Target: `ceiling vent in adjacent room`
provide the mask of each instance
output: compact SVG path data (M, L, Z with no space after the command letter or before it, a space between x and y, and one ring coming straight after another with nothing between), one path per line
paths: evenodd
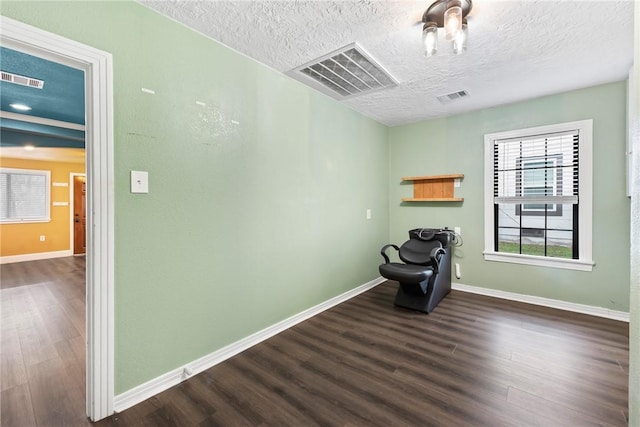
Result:
M286 74L327 94L337 99L343 99L398 85L397 81L357 44L353 43L329 54L289 71Z
M1 71L1 81L12 83L16 84L35 88L39 89L43 89L45 81L29 77L19 75L4 71Z
M437 98L441 103L446 104L464 97L470 96L466 90L462 90L462 91L453 92L451 93L439 96Z

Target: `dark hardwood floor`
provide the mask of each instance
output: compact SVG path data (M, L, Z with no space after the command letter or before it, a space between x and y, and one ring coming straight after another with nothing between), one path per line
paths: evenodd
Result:
M396 284L388 282L306 321L142 403L102 421L97 426L393 426L623 426L627 425L628 324L621 322L453 291L430 316L393 307ZM52 303L59 291L49 289L50 297L34 297L31 291L4 293L22 287L3 284L2 425L86 425L83 394L59 374L48 375L52 366L77 366L77 345L55 345L74 338L63 327L37 324L38 338L24 338L28 349L33 341L49 343L49 347L32 358L43 358L40 368L25 368L31 360L23 360L24 369L5 369L5 307L9 301L24 298ZM20 331L26 321L9 321L15 331L7 336L8 350L23 342ZM27 380L30 369L40 381L34 386ZM48 399L42 396L37 387L55 391ZM10 276L27 282L28 273L14 273ZM64 324L76 328L77 314ZM60 361L43 364L55 352ZM4 283L8 265L1 270ZM18 319L26 316L16 309ZM84 387L84 367L80 379ZM10 382L5 388L5 374Z
M0 360L1 364L0 421L1 426L42 426L86 423L85 404L85 257L70 257L1 265L0 270Z

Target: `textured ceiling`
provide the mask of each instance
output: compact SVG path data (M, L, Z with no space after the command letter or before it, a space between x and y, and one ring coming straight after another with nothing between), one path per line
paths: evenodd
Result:
M393 126L475 110L627 78L633 55L633 1L597 1L475 0L469 19L469 46L465 55L453 56L441 33L438 55L427 59L422 53L420 18L432 1L377 1L373 0L317 1L248 1L138 0L143 4L283 73L353 42L362 47L399 81L400 86L340 101L355 110L382 123ZM444 105L437 100L437 96L466 89L469 96Z
M85 122L84 87L84 72L67 66L0 46L0 70L45 81L41 89L0 81L0 157L7 157L70 162L84 162L85 133L82 129ZM29 111L17 111L9 106L13 103L25 104L33 108ZM43 124L39 119L48 119L66 123L65 127L61 127L56 124ZM35 151L26 151L21 147L28 146L38 147Z
M84 125L85 121L84 96L84 72L67 66L3 47L0 47L0 70L45 81L43 89L41 89L0 81L0 106L2 111L24 114L30 116L46 118L75 124ZM14 110L8 105L12 103L21 103L30 106L32 110L24 112Z

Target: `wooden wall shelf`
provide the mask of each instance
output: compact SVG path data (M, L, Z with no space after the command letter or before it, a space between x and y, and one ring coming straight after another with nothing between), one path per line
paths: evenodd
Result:
M465 174L448 174L446 175L422 176L403 177L401 181L413 181L414 196L411 198L402 198L402 202L463 202L463 198L454 197L454 180L463 178Z

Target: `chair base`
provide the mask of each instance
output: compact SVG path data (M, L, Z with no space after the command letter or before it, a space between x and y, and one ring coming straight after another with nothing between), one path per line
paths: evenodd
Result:
M394 302L394 305L401 307L426 313L432 312L442 299L451 291L450 283L441 283L437 286L426 286L426 294L420 291L425 288L423 283L415 284L400 283Z

